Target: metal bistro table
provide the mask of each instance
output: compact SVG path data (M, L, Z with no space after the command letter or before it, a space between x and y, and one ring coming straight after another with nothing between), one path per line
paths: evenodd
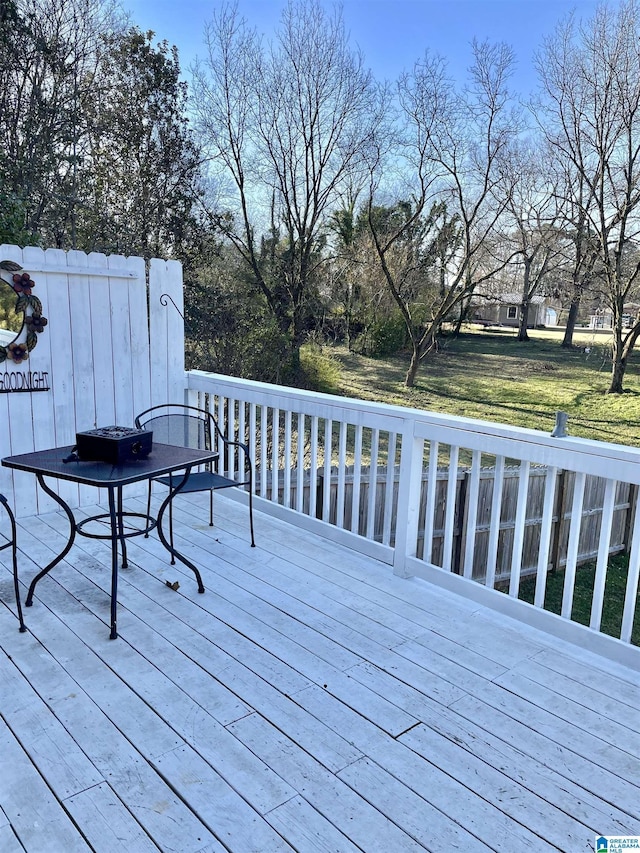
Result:
M41 487L66 513L70 524L69 538L64 548L31 582L25 606L31 606L36 585L46 574L66 556L73 544L76 534L98 539L110 539L112 548L111 621L110 639L115 639L117 635L116 614L117 610L118 542L121 547L123 568L127 568L126 539L138 535L145 534L156 527L160 539L167 551L193 571L198 585L198 592L203 593L204 589L199 569L178 551L166 538L162 529L162 519L171 502L184 486L192 468L218 458L217 452L187 448L155 442L148 457L127 461L119 465L102 462L73 460L64 462L72 455L73 447L67 446L2 458L2 465L14 469L34 473ZM108 489L109 512L77 522L71 509L65 501L45 483L45 476ZM122 490L124 486L175 472L183 472L176 475L176 485L171 487L155 518L149 515L123 511ZM109 533L89 532L83 528L91 522L106 522L109 526ZM144 519L144 527L125 528L125 520L132 517Z

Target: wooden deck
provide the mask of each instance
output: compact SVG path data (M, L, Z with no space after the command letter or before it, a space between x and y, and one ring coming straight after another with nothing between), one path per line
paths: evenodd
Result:
M191 572L170 566L155 535L129 541L130 568L120 571L119 640L108 640L110 555L106 543L79 537L67 560L39 585L34 606L24 611L30 633L18 633L5 550L0 578L0 852L69 853L73 851L277 853L294 850L303 853L403 853L407 851L594 851L594 835L640 835L640 678L635 674L416 580L396 579L390 568L257 513L256 549L249 548L245 508L220 497L216 528L206 526L206 499L181 497L179 546L201 566L207 592L199 596ZM58 513L25 520L20 526L20 575L28 581L64 541L65 517ZM165 584L178 580L177 592Z

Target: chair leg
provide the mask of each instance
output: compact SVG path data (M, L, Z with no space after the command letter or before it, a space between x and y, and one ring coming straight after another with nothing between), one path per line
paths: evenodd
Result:
M249 483L249 515L250 525L251 543L251 547L255 547L254 529L253 516L253 484L251 479Z
M1 547L5 548L11 546L13 577L18 619L19 619L19 631L24 633L27 629L24 621L21 600L18 574L17 553L17 528L14 515L4 495L0 495L0 501L4 506L9 518L11 529L11 542Z
M209 526L214 526L213 511L213 501L214 489L210 490L210 519Z
M12 547L13 571L14 585L17 608L19 623L19 631L23 633L27 631L23 616L20 594L18 576L16 545L14 540Z
M145 534L145 538L149 537L150 512L151 508L151 499L152 481L149 479L148 488L147 513L146 528Z

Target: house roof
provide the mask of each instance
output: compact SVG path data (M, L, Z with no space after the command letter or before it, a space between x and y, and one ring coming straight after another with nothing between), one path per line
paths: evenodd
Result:
M522 301L522 295L515 293L503 293L499 294L478 292L474 294L473 301L491 302L497 304L516 305L520 305ZM547 297L535 293L529 300L530 304L541 305L545 303Z

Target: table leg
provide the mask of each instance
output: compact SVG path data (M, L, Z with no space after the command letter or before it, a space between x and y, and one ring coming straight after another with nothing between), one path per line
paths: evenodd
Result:
M117 639L117 593L118 571L118 541L122 541L124 549L124 541L121 536L122 530L122 511L121 488L118 489L118 508L119 512L116 511L114 488L110 487L108 491L109 512L111 525L112 567L111 600L111 607L110 616L111 620L110 631L110 639ZM123 565L126 565L126 551L123 554Z
M126 539L124 534L123 513L122 487L118 487L118 506L117 510L118 518L118 531L122 554L122 568L128 568L126 545Z
M28 607L32 605L35 588L40 579L46 575L53 568L67 555L73 544L77 529L75 518L70 508L59 495L47 486L41 473L36 474L39 485L43 491L51 497L61 508L67 516L70 524L69 538L65 547L42 571L37 574L30 584L25 604Z
M171 503L176 494L183 488L187 481L190 473L193 466L189 466L185 471L184 475L175 487L171 486L169 493L160 507L157 517L157 529L160 540L166 549L172 556L179 560L193 571L198 585L198 593L204 593L205 589L198 568L190 561L178 552L173 545L173 536L171 543L166 539L162 527L162 520L166 509L171 507Z

